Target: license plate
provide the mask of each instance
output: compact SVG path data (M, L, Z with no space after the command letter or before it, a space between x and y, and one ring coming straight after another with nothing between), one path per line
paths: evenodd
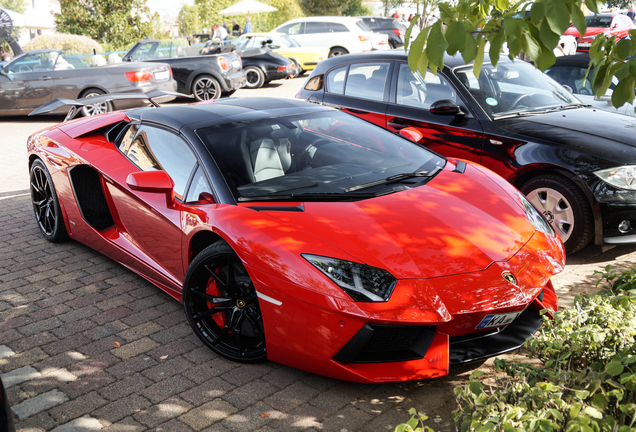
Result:
M580 43L579 42L578 47L586 48L591 46L591 43Z
M155 72L154 75L155 80L159 81L166 80L169 78L169 72L167 71L161 71L159 72Z
M240 69L241 65L239 60L235 59L232 62L232 68L235 69Z
M507 325L514 321L522 312L513 312L515 313L499 314L490 314L484 317L476 329L482 329L503 326Z

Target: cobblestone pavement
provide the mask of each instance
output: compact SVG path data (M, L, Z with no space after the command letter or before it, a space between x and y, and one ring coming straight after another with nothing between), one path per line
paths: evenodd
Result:
M78 432L95 430L128 432L151 431L389 431L409 417L406 411L414 406L430 415L429 425L442 432L454 430L451 412L455 407L453 387L464 382L475 367L488 368L492 362L452 369L449 377L429 381L376 385L362 385L325 378L269 362L255 365L242 365L222 359L203 346L188 327L181 305L157 288L115 262L74 241L51 245L40 236L31 211L24 145L27 135L57 119L3 119L3 161L0 176L0 370L16 418L18 431ZM570 304L575 293L592 289L596 279L590 274L610 263L619 267L636 266L636 247L623 247L604 252L592 245L569 259L566 271L554 280L563 304ZM299 84L291 81L282 84L293 97ZM278 96L284 89L274 88Z

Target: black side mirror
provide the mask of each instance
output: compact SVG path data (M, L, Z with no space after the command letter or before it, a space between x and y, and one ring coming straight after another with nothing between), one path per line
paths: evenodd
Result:
M466 115L457 104L453 101L449 99L443 99L435 102L430 106L430 111L432 114L450 116L455 116Z

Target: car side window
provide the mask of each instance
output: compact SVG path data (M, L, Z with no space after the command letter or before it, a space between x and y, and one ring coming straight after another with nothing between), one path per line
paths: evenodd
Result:
M330 23L324 22L307 22L305 28L305 34L324 33L328 33L331 31L330 28Z
M397 104L416 108L429 109L432 104L439 100L448 99L457 102L457 98L455 90L441 74L435 75L428 71L424 78L417 71L414 75L407 63L402 63L399 68L397 88Z
M365 63L351 65L346 83L345 91L345 95L360 98L378 101L384 100L384 91L390 64L388 63Z
M303 28L304 24L305 23L301 22L299 23L295 23L284 26L279 29L278 32L283 33L285 33L289 35L294 35L301 34L305 33Z
M344 94L344 84L347 70L347 66L345 66L332 70L327 76L326 85L326 91L331 93Z
M212 194L211 189L206 179L203 171L201 167L197 166L196 170L189 188L185 200L186 203L194 204L200 202L200 193L207 193Z
M348 32L349 30L345 25L337 23L331 23L331 31L334 32Z
M566 85L570 87L575 94L588 95L592 95L593 93L590 81L589 79L585 80L587 69L582 67L574 66L554 66L545 71L547 75L562 85Z
M175 183L174 192L177 199L182 199L189 178L196 163L196 158L185 141L174 133L154 127L133 125L126 133L119 146L120 151L132 162L143 171L158 170L163 170L167 172Z
M53 70L58 54L57 52L46 53L28 54L23 56L9 64L7 68L5 68L8 74L33 72L44 71L49 71Z

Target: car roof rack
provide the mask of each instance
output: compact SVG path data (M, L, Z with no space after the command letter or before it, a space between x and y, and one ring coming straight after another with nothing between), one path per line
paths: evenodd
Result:
M63 121L67 121L75 118L80 111L82 107L97 103L115 100L130 99L146 99L155 107L161 106L152 99L160 97L172 95L180 97L186 97L191 98L192 96L173 91L159 89L155 89L145 93L118 93L106 94L90 97L86 97L75 100L61 98L57 98L42 105L30 113L29 116L49 113L65 106L72 106Z

